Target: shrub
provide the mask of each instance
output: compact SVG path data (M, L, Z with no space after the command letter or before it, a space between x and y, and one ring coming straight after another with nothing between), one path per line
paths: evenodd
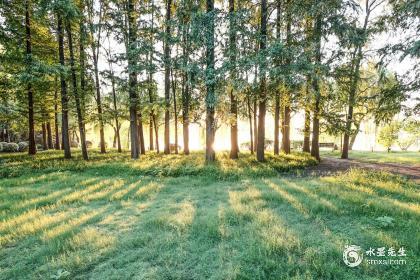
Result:
M3 151L6 152L17 152L19 151L19 147L18 144L14 143L5 143L7 144L3 146Z
M23 142L19 142L18 144L18 148L19 152L23 152L28 151L29 145L29 143L24 141Z
M6 142L0 142L0 152L2 152L4 148L4 146L8 143Z
M43 145L39 144L36 144L36 150L43 150Z

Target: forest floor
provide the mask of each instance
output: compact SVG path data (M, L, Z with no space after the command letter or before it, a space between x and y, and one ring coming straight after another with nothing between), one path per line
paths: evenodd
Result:
M252 155L242 153L238 161L229 160L227 153L218 154L218 162L205 165L203 153L194 153L190 156L176 155L164 156L150 153L139 160L129 160L129 151L122 154L112 151L104 155L90 150L91 159L87 162L80 159L80 152L75 152L72 160L62 160L62 151L41 152L34 158L21 154L0 154L0 279L416 279L420 272L418 264L420 229L420 185L411 180L382 171L372 171L365 169L353 169L324 176L306 176L304 168L314 164L314 160L304 154L269 156L266 163L257 163ZM397 250L404 248L406 256L368 257L377 260L391 259L404 260L405 264L394 265L370 264L365 260L355 268L347 267L343 261L343 249L350 244L359 245L365 250L384 247Z

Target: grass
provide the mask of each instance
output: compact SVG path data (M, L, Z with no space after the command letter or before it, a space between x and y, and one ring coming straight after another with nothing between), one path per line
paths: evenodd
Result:
M62 160L57 152L44 152L31 160L27 155L7 154L1 156L1 168L13 173L0 181L0 279L263 279L416 279L420 272L418 264L420 229L419 185L400 177L388 174L354 170L335 176L319 178L277 173L314 163L311 159L302 154L275 157L271 155L267 163L256 165L250 155L243 155L238 162L230 161L224 153L215 164L205 166L200 153L191 155L187 161L181 156L164 157L151 154L138 161L127 160L128 154L118 155L114 153L103 155L92 153L92 159L87 163L77 160ZM348 268L342 261L344 245L355 244L364 247L405 247L407 265L391 266L362 264L355 268ZM391 218L392 223L383 223Z
M349 158L361 161L369 162L384 163L392 163L414 165L420 165L420 152L410 151L397 151L388 153L387 151L381 152L357 151L349 151ZM322 151L322 155L332 157L339 158L342 154L338 151Z

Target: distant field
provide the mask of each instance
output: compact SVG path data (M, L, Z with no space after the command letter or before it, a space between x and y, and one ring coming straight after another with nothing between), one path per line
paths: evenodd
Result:
M74 152L75 159L63 161L61 152L41 152L34 158L21 154L0 154L0 279L236 279L416 279L420 272L418 264L419 249L418 244L420 228L420 186L403 178L384 173L355 170L329 177L299 177L299 172L289 175L285 173L314 163L313 159L304 154L269 156L266 163L256 163L253 155L242 154L237 161L229 160L226 153L218 155L219 161L205 165L202 154L162 156L150 153L138 160L129 160L129 152L101 154L92 151L89 163L80 159L80 152ZM371 265L363 263L356 268L349 268L343 262L343 249L351 244L368 247L405 248L407 264L399 266Z
M398 163L403 164L416 165L420 164L420 152L406 152L402 151L394 152L386 153L388 152L380 152L358 151L349 151L349 158L352 159L369 162L388 163ZM322 155L327 156L340 158L341 154L339 151L330 152L332 151L322 151Z

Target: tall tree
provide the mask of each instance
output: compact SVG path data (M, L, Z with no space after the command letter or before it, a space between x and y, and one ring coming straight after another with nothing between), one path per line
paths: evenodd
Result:
M230 126L231 142L230 159L237 159L239 151L238 138L238 105L235 87L237 72L238 70L236 66L236 53L237 49L236 44L236 21L235 4L235 0L229 0L229 49L231 68L230 73L230 77L232 85L230 92Z
M102 106L100 87L99 68L98 64L99 62L99 53L101 41L102 23L103 18L104 14L104 1L99 1L99 10L97 15L98 19L98 23L96 25L94 22L95 14L94 10L96 5L94 0L89 0L88 7L88 19L90 35L91 39L90 44L92 55L95 81L96 99L98 116L100 136L100 149L101 153L105 153L106 151L104 131L103 111Z
M131 158L135 159L139 158L139 141L138 136L137 113L138 98L137 87L137 58L135 53L137 42L136 14L137 14L135 9L134 0L128 0L127 11L128 36L127 57L128 61L129 83L129 93L130 103L129 107L130 115L130 131L131 153Z
M283 132L282 137L282 149L284 153L289 154L290 152L290 131L291 109L290 105L291 101L291 85L286 85L284 94L285 93L283 97L284 109L283 123L282 132ZM291 60L290 55L290 51L292 47L292 36L291 32L292 32L291 28L292 22L292 4L290 0L286 1L286 45L288 49L288 54L285 61L286 65L290 68Z
M80 98L78 91L78 86L77 79L75 62L73 45L72 32L70 21L70 19L67 19L66 24L67 35L68 41L68 45L70 57L70 65L71 75L73 87L72 87L75 100L77 116L78 126L79 130L82 153L83 158L88 161L88 155L86 143L85 129L84 120L82 113L81 103Z
M28 155L32 155L36 154L35 136L34 127L34 102L32 85L30 81L27 84L27 89L28 111L28 116L29 138L29 144ZM28 69L29 73L32 66L32 51L31 30L30 7L30 0L25 0L25 19L26 41L26 52Z
M206 83L206 147L206 160L211 162L215 160L215 152L213 147L215 138L215 106L216 102L215 87L215 53L214 46L215 48L214 35L214 20L215 16L214 5L214 0L206 0L207 15L206 42L206 71L205 75Z
M280 90L277 88L275 91L275 102L274 107L275 105L274 114L274 154L278 155L279 153L279 134L280 112ZM277 0L276 3L277 14L276 21L276 38L279 43L281 39L281 0ZM281 62L279 58L277 58L276 63L276 67L280 67Z
M315 56L314 55L315 68L315 72L313 77L312 84L314 90L315 98L315 102L313 110L313 121L312 138L311 155L320 161L319 146L320 122L320 110L321 100L320 79L320 75L321 53L321 49L322 27L322 16L319 11L315 19L314 28L314 32L313 36L314 40Z
M355 104L358 85L360 78L360 67L363 56L363 48L367 40L367 29L370 15L373 10L384 1L378 0L365 0L365 14L363 26L360 31L360 38L357 39L354 45L354 52L352 56L351 77L351 81L349 93L348 98L348 108L346 124L346 129L344 133L343 145L341 159L348 159L348 153L350 146L350 138L354 132L352 134L352 126L354 123L353 117L354 111L354 106Z
M261 0L261 10L260 33L260 44L259 49L263 56L262 61L260 72L260 85L259 100L258 109L259 113L258 118L258 129L257 154L257 160L261 162L265 160L264 154L265 138L265 125L266 103L267 94L266 83L266 67L265 54L267 38L267 0Z
M164 153L169 155L170 151L170 117L169 113L170 107L170 47L171 27L170 29L171 21L171 6L172 0L166 0L166 7L165 30L164 54L165 74L165 82L164 80L165 86L164 90L165 92L165 122L164 127L165 125L164 132Z
M62 120L62 126L61 130L62 134L62 147L64 151L64 157L68 159L71 158L70 144L69 135L69 129L68 106L68 101L67 86L65 74L61 70L60 74L61 88L61 98ZM64 40L63 20L62 18L61 11L57 11L57 26L58 40L59 56L59 60L61 67L65 68Z

